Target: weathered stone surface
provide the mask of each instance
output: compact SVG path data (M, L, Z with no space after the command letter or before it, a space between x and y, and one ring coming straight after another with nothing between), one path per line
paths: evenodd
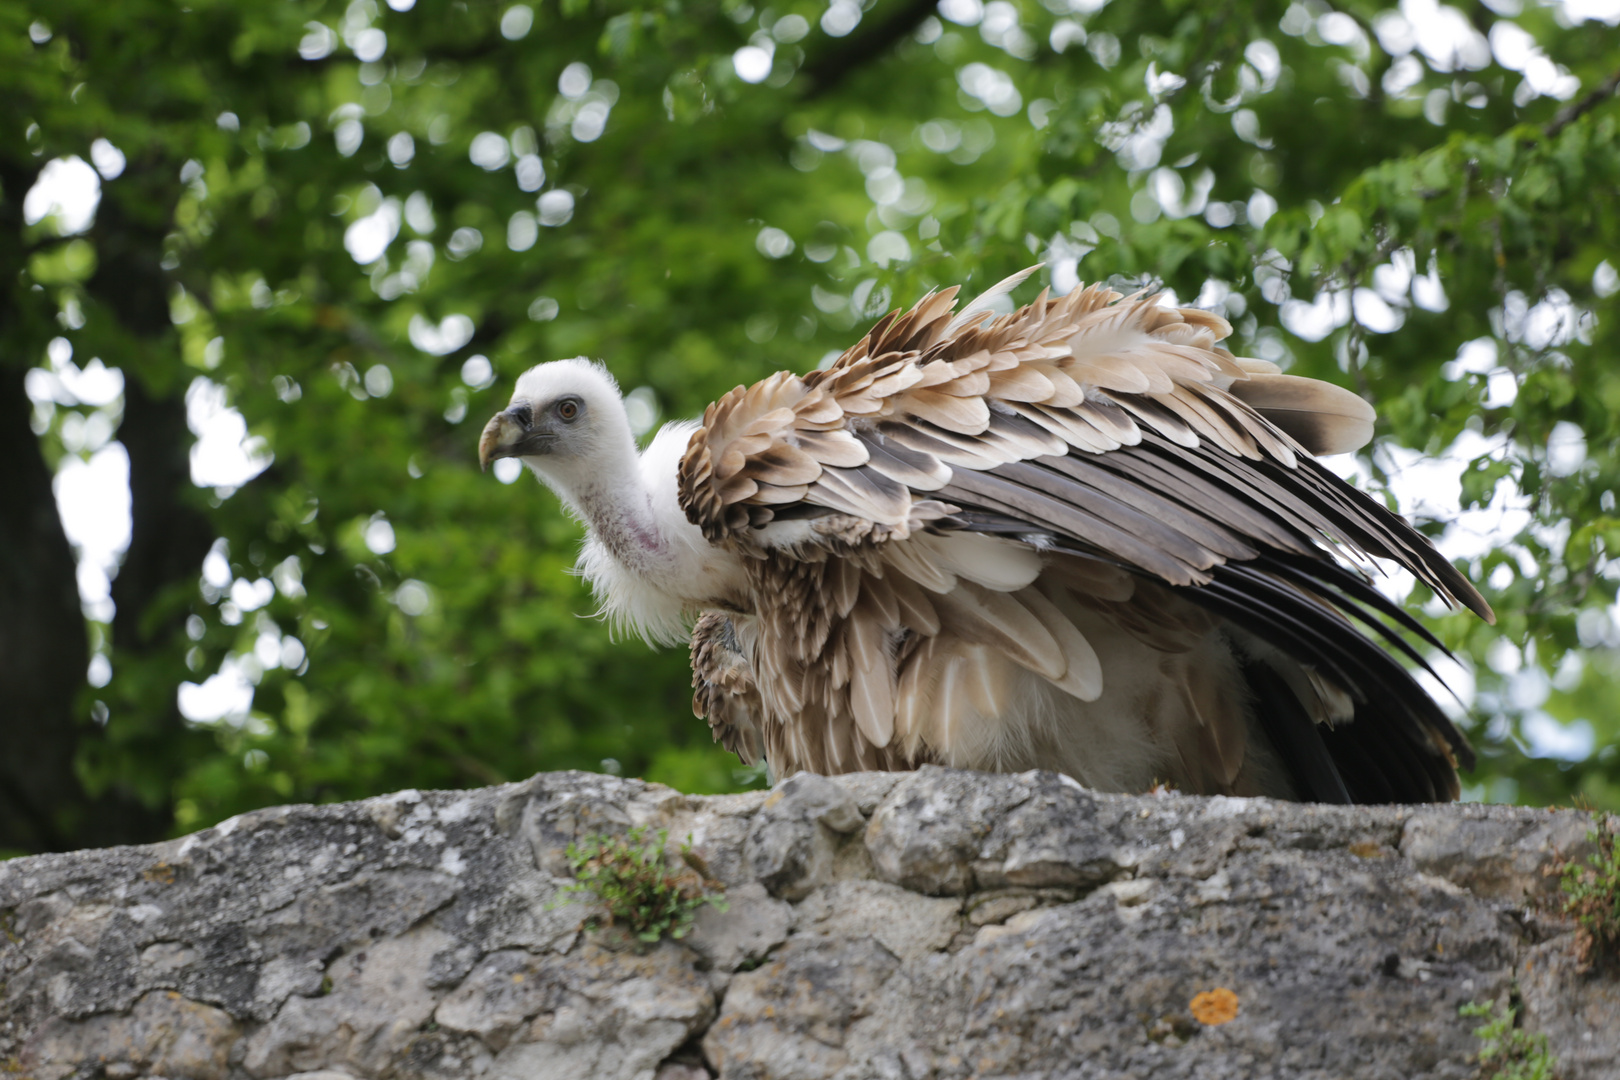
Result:
M925 780L921 775L905 778L874 811L864 839L879 875L886 881L923 893L959 895L968 891L973 883L973 862L997 819L1029 798L1028 787L1013 777L952 772L928 773Z
M923 898L896 886L875 880L838 881L811 894L799 907L795 928L801 935L816 935L831 941L869 937L896 956L906 959L947 948L962 928L961 901L956 898Z
M1429 810L1417 813L1405 822L1400 843L1401 853L1422 869L1445 877L1475 893L1520 902L1557 893L1558 881L1541 872L1555 857L1584 856L1592 849L1587 837L1591 825L1580 815L1571 813L1544 815L1538 820L1461 820L1443 810Z
M937 1077L1470 1078L1478 1044L1459 1004L1518 997L1526 1027L1547 1034L1565 1080L1612 1078L1620 1051L1620 980L1575 970L1568 927L1537 902L1557 889L1546 868L1587 851L1588 816L1500 806L1337 808L1237 799L1101 796L1053 774L990 776L930 768L913 774L791 778L774 792L700 799L628 779L561 773L479 792L401 793L357 804L258 811L173 843L0 862L0 1076L180 1080L500 1080ZM703 909L688 938L639 951L620 933L583 929L593 905L566 893L567 847L587 833L664 829L729 891L730 910ZM1237 1019L1210 1028L1191 1016L1192 996L1218 986L1237 994Z
M1521 957L1516 975L1528 1026L1547 1033L1552 1044L1560 1048L1560 1061L1566 1075L1603 1076L1620 1075L1620 1055L1615 1044L1620 1040L1620 978L1592 978L1580 972L1564 941L1554 939L1526 951ZM1579 987L1579 993L1571 994L1570 987Z
M427 986L430 965L435 954L454 945L454 939L441 930L424 924L396 937L383 937L333 961L322 987L330 992L320 996L289 996L275 1017L246 1041L243 1066L254 1077L269 1078L300 1071L311 1071L335 1062L360 1072L377 1072L409 1043L419 1027L432 1015L439 995Z
M714 906L706 906L697 913L693 930L685 942L709 962L713 969L723 972L731 972L746 964L756 964L788 937L793 921L793 907L786 902L772 898L760 882L750 882L726 890L727 908L723 911Z
M785 780L762 803L748 837L745 859L750 876L764 884L773 894L789 900L801 899L814 889L832 880L839 849L844 846L843 837L866 824L854 797L833 779L803 772Z
M733 978L722 1016L704 1037L703 1050L722 1076L773 1077L796 1080L833 1076L855 1064L843 1045L851 1022L872 1012L900 967L896 957L871 937L843 939L804 937L787 942L766 966Z
M110 1077L150 1074L185 1080L198 1080L224 1074L229 1049L239 1033L237 1024L223 1011L189 1000L172 991L153 991L142 996L128 1013L103 1013L76 1021L53 1016L31 1037L23 1055L33 1063L40 1080L54 1080L72 1075L87 1063L95 1063Z
M629 1080L651 1077L662 1061L707 1025L714 1015L714 997L706 981L694 968L692 954L678 946L666 942L643 955L604 950L591 943L580 949L573 963L549 964L538 974L556 988L536 1005L527 1026L498 1053L485 1076L515 1080Z

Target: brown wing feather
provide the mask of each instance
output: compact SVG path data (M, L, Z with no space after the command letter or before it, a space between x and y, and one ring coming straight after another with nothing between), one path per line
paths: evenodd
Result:
M1086 639L1061 612L1083 600L1113 625L1170 656L1184 654L1200 631L1184 612L1162 614L1153 581L1212 590L1222 569L1270 556L1325 561L1333 552L1393 558L1442 595L1490 615L1477 591L1406 524L1315 465L1307 453L1351 450L1371 435L1372 412L1353 394L1325 383L1283 375L1266 362L1235 358L1217 345L1231 328L1216 315L1093 286L996 316L979 309L953 317L956 289L929 294L908 312L892 312L827 369L802 376L780 373L711 404L679 465L679 504L710 541L747 552L761 611L752 674L758 707L771 717L758 735L771 759L836 770L915 765L955 737L964 719L1005 703L1013 667L1033 671L1082 698L1102 677ZM971 567L941 566L905 540L920 528L984 528L1046 551L1053 578L1020 593L973 584ZM1244 767L1244 736L1214 689L1189 676L1180 690L1203 732L1180 751L1202 759L1211 784L1228 786ZM792 546L777 549L773 527L809 518L812 527L782 534ZM710 711L731 700L710 692Z
M1376 414L1368 403L1350 391L1321 381L1280 374L1254 373L1249 378L1234 383L1231 392L1295 439L1313 454L1324 455L1355 451L1371 440Z
M764 754L763 728L765 724L763 705L754 682L752 670L736 639L732 622L723 614L711 612L700 617L690 638L694 693L693 710L695 715L708 721L713 739L749 765L757 763Z

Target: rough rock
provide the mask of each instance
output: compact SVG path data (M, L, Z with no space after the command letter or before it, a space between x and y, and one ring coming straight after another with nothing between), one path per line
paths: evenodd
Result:
M1237 799L1094 794L1055 774L985 775L930 768L911 774L791 778L772 792L696 799L655 785L588 774L553 774L478 792L402 793L355 804L263 810L170 843L0 862L0 1077L204 1080L501 1080L934 1077L1469 1078L1477 1072L1477 1021L1457 1015L1466 1001L1518 1002L1525 1027L1546 1034L1565 1080L1594 1080L1620 1073L1620 979L1577 969L1548 868L1587 851L1588 814L1483 806L1338 808ZM566 889L570 842L638 826L664 829L728 895L728 909L703 908L689 937L644 947L613 928L587 930L597 909ZM1220 986L1237 995L1237 1018L1209 1027L1192 1016L1191 998Z
M705 906L696 914L695 931L688 942L716 971L731 972L745 965L756 965L789 935L793 920L793 907L787 902L773 898L760 882L749 882L727 889L725 911L715 906Z

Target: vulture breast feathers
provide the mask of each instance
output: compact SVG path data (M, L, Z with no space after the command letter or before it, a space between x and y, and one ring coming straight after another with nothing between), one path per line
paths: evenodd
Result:
M1423 667L1417 641L1443 648L1415 619L1368 584L1372 559L1394 560L1441 597L1493 618L1477 590L1406 522L1320 465L1312 455L1353 451L1372 437L1374 413L1356 394L1221 349L1230 326L1218 316L1092 286L994 317L989 303L1024 280L1026 270L956 313L954 287L886 317L827 369L740 386L707 408L700 426L670 425L639 455L619 434L569 449L556 402L574 401L604 431L623 409L604 371L578 360L543 365L522 377L512 407L489 422L481 455L522 457L588 524L582 566L610 612L663 639L691 626L696 710L730 750L783 774L910 768L928 762L991 770L1056 769L1100 790L1142 791L1162 782L1184 791L1345 802L1421 802L1456 798L1458 764L1473 764L1466 741L1396 655ZM548 410L560 435L545 443L523 425Z

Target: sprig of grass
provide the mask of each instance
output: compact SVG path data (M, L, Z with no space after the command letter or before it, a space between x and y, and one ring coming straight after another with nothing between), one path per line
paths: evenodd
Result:
M637 827L622 835L595 834L567 847L566 855L577 881L563 891L567 893L589 892L607 908L607 923L624 927L640 941L653 944L666 936L680 940L690 931L698 909L707 904L725 912L728 906L723 896L709 891L710 882L697 871L669 867L665 853L667 830L661 828L650 838L645 827ZM701 868L701 860L690 852L690 839L681 846L682 859L689 867Z
M1459 1007L1459 1016L1484 1018L1488 1021L1475 1029L1473 1034L1482 1041L1476 1057L1480 1065L1479 1080L1557 1080L1557 1060L1548 1048L1546 1035L1541 1033L1531 1034L1516 1026L1518 1009L1506 1002L1498 1010L1488 1003L1472 1001Z
M1577 925L1575 944L1577 960L1583 971L1596 966L1620 963L1620 849L1617 845L1612 823L1607 823L1587 834L1598 850L1582 862L1571 860L1562 867L1560 887L1564 894L1563 913L1574 917Z

